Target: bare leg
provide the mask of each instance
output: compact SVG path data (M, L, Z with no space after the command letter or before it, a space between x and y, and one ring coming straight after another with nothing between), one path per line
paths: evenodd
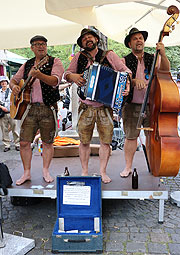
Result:
M53 144L48 144L43 142L43 151L42 155L43 159L43 176L44 180L48 183L50 183L54 181L54 178L50 175L49 171L49 167L54 153L54 149Z
M21 177L21 178L16 181L16 185L21 185L25 182L31 179L31 173L30 175L31 165L32 154L31 145L30 147L31 143L30 142L26 142L22 141L20 143L20 153L24 169L24 173Z
M82 176L87 176L88 174L88 165L90 153L90 144L84 144L80 143L79 149L79 153L82 169Z
M102 179L102 180L104 183L108 183L112 181L111 180L106 173L106 169L110 154L110 146L109 144L105 144L101 142L100 143L99 155L100 161L100 172Z
M135 152L136 152L137 146L137 139L129 140L131 139L125 139L124 150L126 166L125 168L120 174L121 177L128 177L132 172L132 164Z

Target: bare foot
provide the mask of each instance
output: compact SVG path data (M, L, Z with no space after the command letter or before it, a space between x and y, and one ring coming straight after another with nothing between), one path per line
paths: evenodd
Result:
M54 181L54 178L52 176L51 177L49 173L45 173L47 174L43 174L43 178L45 182L50 183Z
M105 174L101 174L101 176L102 182L106 184L111 182L112 180L108 177L109 176Z
M120 175L122 178L126 178L132 173L132 169L128 168L125 168L120 174Z
M24 173L21 177L21 178L16 181L16 185L19 185L17 186L21 185L27 181L30 181L31 179L31 175L28 173Z
M83 171L85 172L82 172L81 176L88 176L88 171Z

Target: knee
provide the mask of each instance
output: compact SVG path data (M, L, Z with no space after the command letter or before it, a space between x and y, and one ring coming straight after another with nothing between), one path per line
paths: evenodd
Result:
M45 148L49 149L53 148L53 143L51 143L49 144L42 141L43 148Z
M82 143L81 141L80 146L80 147L87 148L91 147L90 146L90 143Z
M20 141L20 146L23 150L23 148L27 148L30 147L31 143L26 141Z
M104 149L109 149L110 148L110 144L105 143L101 142L100 141L100 146Z

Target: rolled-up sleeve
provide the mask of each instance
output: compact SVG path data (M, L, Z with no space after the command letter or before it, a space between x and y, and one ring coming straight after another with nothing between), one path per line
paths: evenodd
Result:
M67 82L68 80L67 79L67 75L73 73L77 73L77 66L78 60L80 53L78 52L73 58L68 68L64 74L64 78Z
M131 70L125 65L125 61L124 63L121 58L115 53L113 51L109 51L107 55L107 58L113 69L117 71L124 72L129 72L127 73L132 74Z
M54 61L53 68L52 66L51 76L55 76L58 80L57 84L58 86L60 82L61 82L64 71L64 68L62 63L60 59L59 58L55 58Z
M21 79L23 79L25 64L25 62L19 69L15 75L13 75L12 79L16 81L18 85Z

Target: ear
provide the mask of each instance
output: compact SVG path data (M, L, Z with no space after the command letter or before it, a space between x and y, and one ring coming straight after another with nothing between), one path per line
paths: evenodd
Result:
M129 48L131 48L131 42L128 43Z

